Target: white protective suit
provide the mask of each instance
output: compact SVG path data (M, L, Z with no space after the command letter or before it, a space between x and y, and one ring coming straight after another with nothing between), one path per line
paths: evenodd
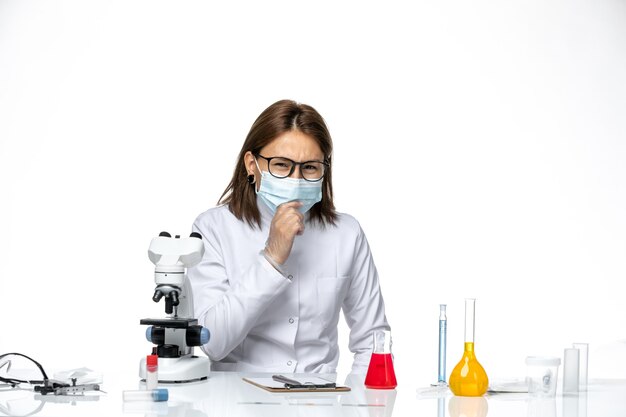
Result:
M273 215L265 204L256 199L262 218L261 229L251 227L247 222L238 220L225 205L213 208L198 216L192 229L202 235L206 251L201 262L187 271L193 289L195 316L211 333L210 341L201 348L210 357L212 370L225 371L307 373L311 372L330 373L336 372L339 355L337 326L341 308L350 328L349 349L354 353L353 372L366 373L373 345L372 336L373 330L388 330L378 276L366 238L358 222L351 216L339 213L336 226L309 222L307 213L303 235L296 236L290 256L279 273L262 254Z

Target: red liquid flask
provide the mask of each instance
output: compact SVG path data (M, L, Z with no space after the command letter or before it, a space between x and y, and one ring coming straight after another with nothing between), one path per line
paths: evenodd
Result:
M389 331L374 331L374 347L365 381L365 387L372 389L392 389L396 388L397 384L391 351L391 335Z

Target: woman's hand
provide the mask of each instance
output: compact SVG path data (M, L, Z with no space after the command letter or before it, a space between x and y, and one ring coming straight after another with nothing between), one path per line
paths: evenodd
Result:
M292 201L280 205L277 209L271 222L269 236L265 252L272 259L279 264L284 264L289 257L293 244L296 235L301 235L304 231L304 215L298 210L303 204L297 201Z

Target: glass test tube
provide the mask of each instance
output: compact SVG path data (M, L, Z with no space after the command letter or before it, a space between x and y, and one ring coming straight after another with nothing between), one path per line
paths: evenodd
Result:
M579 391L579 350L574 348L565 348L564 353L563 385L563 393L574 393Z
M446 308L446 304L440 304L439 329L439 342L438 365L438 383L446 383L446 346L447 324Z
M147 355L146 360L146 390L153 390L157 388L158 384L158 355Z
M153 390L141 390L127 391L123 391L123 401L150 401L159 402L168 400L168 389L155 389Z
M579 351L579 391L587 391L588 375L588 343L573 343L573 348L578 349Z

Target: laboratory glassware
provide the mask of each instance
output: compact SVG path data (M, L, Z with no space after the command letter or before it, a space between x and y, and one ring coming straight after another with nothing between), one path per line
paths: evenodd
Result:
M446 304L440 304L439 327L439 341L438 364L438 385L446 385L446 345L447 327Z
M397 386L397 382L393 364L393 359L391 351L392 342L391 337L391 332L386 330L378 330L373 333L374 341L374 348L372 353L370 362L365 381L365 387L373 389L393 389Z
M488 385L488 377L484 369L475 356L474 343L475 319L475 299L467 298L465 301L465 332L464 353L462 358L452 371L449 380L449 386L451 391L458 396L482 396L487 391Z
M145 390L123 391L123 401L151 401L155 402L168 401L168 397L169 397L167 389L156 389L152 390Z
M530 397L555 397L558 378L558 370L561 361L560 358L554 357L530 356L526 358L527 372L527 380L528 392Z
M573 343L573 348L579 349L579 391L587 391L588 371L588 343Z
M574 393L579 391L579 350L575 348L566 348L564 351L563 383L563 393Z
M146 360L146 390L153 390L157 388L158 384L158 355L147 355Z

